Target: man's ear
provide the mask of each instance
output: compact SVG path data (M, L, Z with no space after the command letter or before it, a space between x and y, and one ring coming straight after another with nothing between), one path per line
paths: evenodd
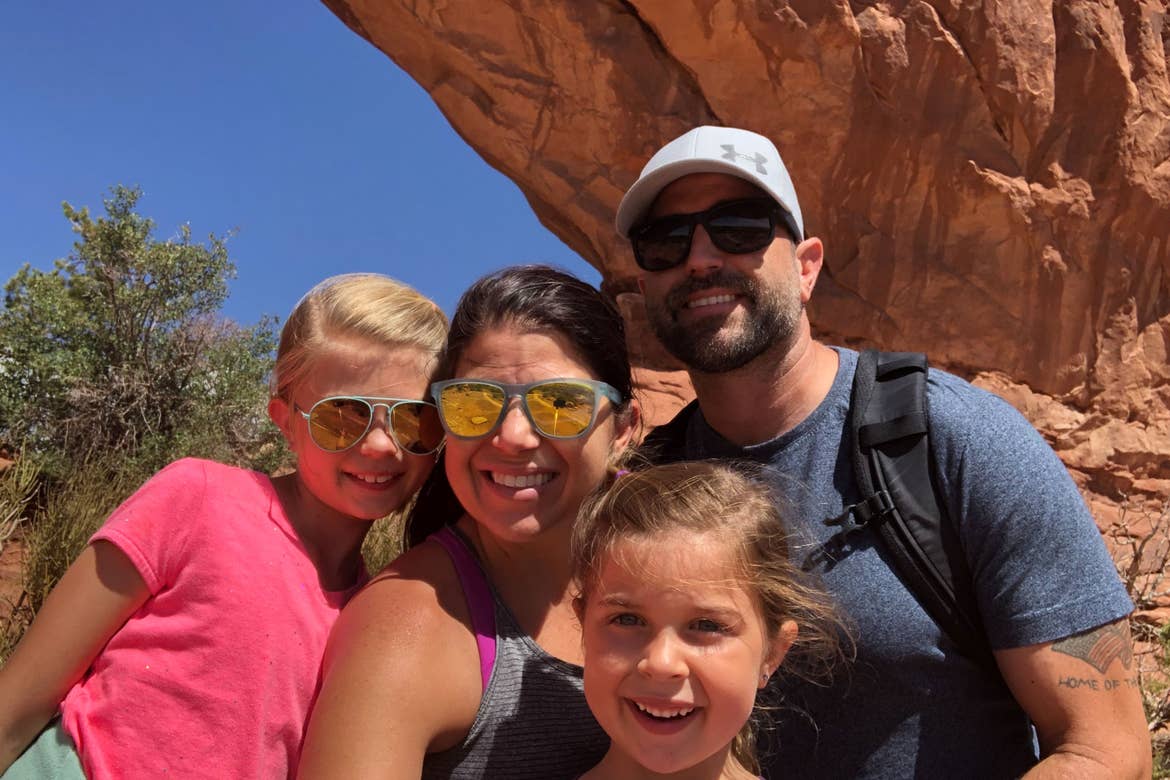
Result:
M644 296L645 294L645 290L644 277L640 275L636 277L638 289L640 294Z
M816 237L809 237L795 247L795 258L797 262L800 281L802 303L807 304L809 301L823 265L824 255L824 249L821 240Z

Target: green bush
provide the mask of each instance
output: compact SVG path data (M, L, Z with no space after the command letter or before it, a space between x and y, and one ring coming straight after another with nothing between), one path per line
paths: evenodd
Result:
M115 186L103 201L105 216L93 218L87 209L63 204L63 212L77 237L71 253L45 272L25 265L6 283L0 317L0 443L22 445L16 467L0 483L0 542L18 530L24 546L23 593L0 625L0 660L6 656L58 580L108 514L152 474L176 458L194 455L267 472L289 464L289 453L267 415L267 384L276 344L277 321L269 316L246 328L219 314L236 269L227 252L227 236L210 235L205 244L192 239L191 229L182 225L171 239L156 240L153 221L135 212L142 191L136 188ZM39 487L23 493L16 479L35 470Z
M133 459L149 453L156 466L194 448L207 450L230 462L250 461L275 437L265 420L266 382L276 343L275 319L263 318L254 326L242 327L219 314L236 269L227 252L227 237L209 236L206 243L195 242L187 225L166 241L154 239L154 222L135 212L142 191L117 185L103 201L107 216L94 219L86 209L63 204L64 213L78 239L69 255L47 272L25 265L7 282L0 321L0 441L21 441L26 451L45 457L46 471L60 476L70 472L74 464L112 451Z

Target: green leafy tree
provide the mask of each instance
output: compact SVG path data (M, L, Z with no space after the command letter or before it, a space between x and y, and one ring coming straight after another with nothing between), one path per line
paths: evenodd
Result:
M193 242L190 229L184 225L172 239L155 240L153 221L135 212L142 190L118 185L104 199L105 217L92 218L88 210L63 204L64 213L78 237L72 253L45 272L25 264L7 284L0 319L0 437L70 464L113 452L146 459L152 467L183 454L198 454L253 466L278 448L276 433L264 421L265 377L271 368L276 322L268 317L247 328L224 319L219 312L236 269L227 252L227 236L210 235L206 243Z

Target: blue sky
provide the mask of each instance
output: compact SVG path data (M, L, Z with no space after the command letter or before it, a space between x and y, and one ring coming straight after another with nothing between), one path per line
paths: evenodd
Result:
M382 271L412 284L451 312L463 287L484 272L515 262L551 262L598 283L598 273L538 223L516 185L482 161L455 133L426 93L387 57L353 33L316 0L210 0L185 4L118 1L75 3L6 3L0 31L0 252L0 276L7 281L25 261L44 269L70 252L74 236L59 207L62 200L101 213L101 198L116 182L143 187L139 212L156 220L158 238L167 238L186 222L197 237L239 230L228 246L239 271L224 313L247 325L266 313L284 317L304 291L329 274L352 271Z

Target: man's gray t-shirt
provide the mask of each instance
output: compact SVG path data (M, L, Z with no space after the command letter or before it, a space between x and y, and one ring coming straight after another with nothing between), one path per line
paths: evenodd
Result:
M829 394L810 416L780 438L743 449L725 441L696 413L689 423L684 457L688 459L734 457L765 463L787 508L798 562L815 561L812 569L846 612L857 640L857 660L827 687L782 680L783 708L773 716L777 730L761 740L773 753L763 756L766 777L971 777L1017 777L1037 761L1031 725L998 675L961 654L895 575L886 553L869 530L831 541L838 528L823 523L860 499L849 459L846 420L857 353L840 348L840 368ZM1030 424L1004 401L948 373L931 369L928 386L931 444L949 517L957 523L991 648L1006 649L1056 640L1124 617L1132 608L1091 516L1062 463Z

